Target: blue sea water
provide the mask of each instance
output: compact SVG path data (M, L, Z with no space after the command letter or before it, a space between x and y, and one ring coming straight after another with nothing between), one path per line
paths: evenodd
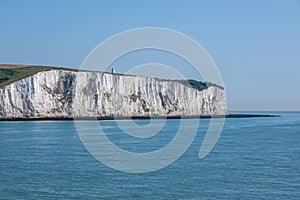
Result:
M86 150L77 133L73 122L57 122L53 121L35 122L0 122L0 199L300 199L300 112L275 112L274 114L281 114L280 118L261 118L227 119L221 136L218 142L210 154L203 159L199 159L198 153L210 119L201 119L198 133L192 144L182 157L172 164L163 169L149 173L135 174L120 172L110 168L98 161ZM140 152L152 151L165 145L173 138L180 120L167 120L165 126L159 134L149 139L137 139L122 133L114 121L104 121L99 124L107 131L109 138L123 149ZM143 120L135 122L141 125L147 125L150 121Z

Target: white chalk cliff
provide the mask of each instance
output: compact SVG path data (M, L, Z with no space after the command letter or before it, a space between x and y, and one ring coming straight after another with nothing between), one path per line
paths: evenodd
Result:
M211 86L206 89L201 91L184 85L175 81L168 81L138 76L111 74L112 73L77 72L62 70L52 70L40 72L34 75L0 88L0 118L26 118L31 117L35 118L54 117L92 117L96 116L100 117L113 116L125 117L126 116L153 116L196 115L225 115L227 110L224 91L221 87Z

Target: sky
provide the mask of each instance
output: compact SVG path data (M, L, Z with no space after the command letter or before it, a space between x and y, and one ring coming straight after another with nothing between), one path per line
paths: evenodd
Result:
M300 1L294 0L269 0L262 1L258 0L238 1L212 0L208 1L194 0L183 1L169 0L153 0L149 1L131 0L101 0L97 1L87 0L77 0L29 1L0 0L0 63L14 63L65 66L79 68L85 58L93 48L110 36L129 29L145 27L161 27L175 30L185 34L192 38L204 47L216 64L222 76L225 86L229 110L300 110ZM172 58L168 55L150 51L131 55L119 62L119 66L124 65L124 69L118 69L121 73L131 64L146 62L159 61L162 57L169 58L180 72L184 72L184 76L188 78L194 78L194 71L182 62Z

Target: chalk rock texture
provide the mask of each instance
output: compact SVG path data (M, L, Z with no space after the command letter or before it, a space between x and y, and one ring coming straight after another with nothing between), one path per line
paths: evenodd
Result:
M163 116L186 115L225 115L227 110L224 91L221 87L211 86L204 90L200 91L184 85L176 81L169 81L139 76L94 72L78 72L62 70L52 70L40 72L34 75L15 82L0 89L0 118L27 118L78 117L105 117L116 116L120 117L135 116Z

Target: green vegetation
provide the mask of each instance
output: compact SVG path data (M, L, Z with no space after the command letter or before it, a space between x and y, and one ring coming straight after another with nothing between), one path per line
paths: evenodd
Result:
M62 68L47 66L32 66L16 67L16 68L7 66L9 67L1 67L0 70L0 87L3 87L10 84L14 82L33 75L39 72L52 70L55 69L57 70L62 69L71 71L75 71L77 70L66 68Z
M77 69L65 68L61 67L45 66L37 66L15 65L1 65L0 63L0 88L10 84L14 82L25 78L33 75L39 72L53 70L59 70L76 71L80 71ZM166 81L175 81L189 87L196 89L200 91L204 90L212 86L218 87L222 89L224 89L224 88L218 85L208 82L203 82L190 79L186 80L167 80L157 79L155 80ZM122 74L117 74L115 75L121 75L132 76L134 75ZM83 71L88 71L86 70L80 70ZM105 72L108 73L110 72Z
M210 82L204 82L198 81L191 79L187 79L189 80L175 80L178 82L188 87L190 87L196 89L200 91L204 90L212 86L219 87L217 88L224 89L222 86L217 85Z

